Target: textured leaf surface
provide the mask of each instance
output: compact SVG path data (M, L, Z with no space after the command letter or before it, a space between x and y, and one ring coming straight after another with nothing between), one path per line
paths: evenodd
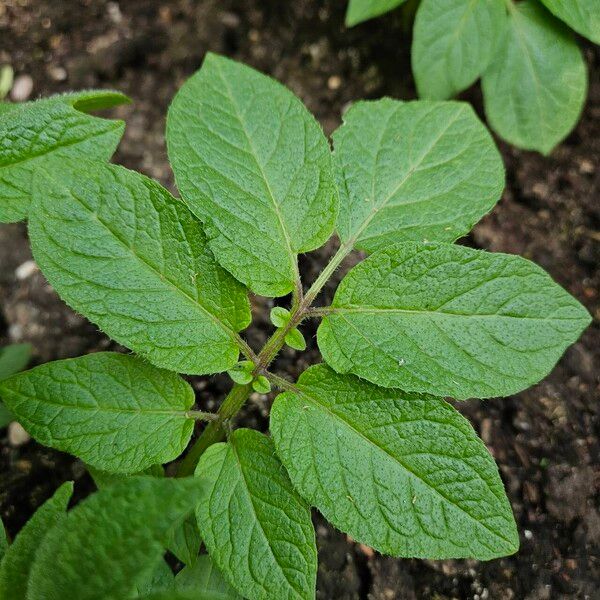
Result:
M237 278L257 293L269 296L285 295L293 289L297 277L296 254L320 247L333 232L337 209L337 197L328 143L319 125L298 99L282 85L250 68L209 52L200 71L190 78L179 91L169 110L167 126L168 150L179 190L190 208L203 222L215 256Z
M76 172L61 170L60 177L42 172L37 182L29 229L34 257L50 283L70 306L87 317L115 340L142 355L158 366L185 373L202 374L225 371L236 363L239 352L234 333L249 325L250 313L246 290L217 264L209 249L201 226L181 201L175 199L162 187L144 176L114 165L88 165Z
M0 349L0 380L4 379L24 369L27 365L30 359L32 351L32 346L27 343L22 344L13 344Z
M8 600L25 600L27 596L29 574L35 557L42 541L47 532L64 518L64 514L73 491L73 485L70 481L62 485L49 500L44 503L34 514L18 534L6 553L0 567L0 598Z
M597 44L600 44L600 2L597 0L541 0L552 13L579 33Z
M184 450L192 434L194 421L187 413L196 399L190 385L174 373L158 369L136 357L113 353L95 353L78 358L51 362L14 376L0 383L0 393L9 409L28 432L40 443L73 454L93 466L109 471L133 473L155 464L173 460Z
M146 475L154 477L164 477L164 467L161 465L153 465L141 471L134 473L118 473L105 471L86 465L87 469L95 484L97 489L101 489L122 482L128 478L137 476Z
M193 566L186 566L177 574L175 583L177 591L194 591L205 594L213 600L241 600L241 598L227 582L215 566L208 555L204 555L199 557Z
M385 98L376 102L358 102L344 115L344 123L333 135L341 199L341 208L338 219L338 233L343 241L370 252L394 242L409 240L452 241L465 234L499 200L504 184L504 172L501 158L489 134L468 104L455 102L401 102Z
M423 0L419 6L413 32L413 41L411 53L412 67L420 97L435 99L447 99L469 87L478 79L493 57L495 46L506 22L506 9L504 3L498 0Z
M284 393L277 397L271 415L271 429L278 452L296 488L307 501L318 508L330 522L353 537L387 554L434 559L472 557L485 560L514 553L519 545L515 523L494 461L467 421L452 407L441 399L377 387L352 376L336 374L324 365L316 365L302 374L297 385L298 391Z
M196 475L206 481L209 487L197 509L198 523L202 537L212 559L232 586L248 600L287 599L311 599L315 597L317 559L314 533L309 510L293 489L283 467L276 456L272 440L253 430L237 429L227 442L213 445L203 455L196 470Z
M82 93L57 96L16 106L10 111L1 113L0 122L0 222L14 222L26 218L31 198L31 185L35 170L41 167L48 168L53 160L63 161L82 158L106 161L112 156L122 136L124 129L124 122L90 116L84 112L128 102L128 98L115 92L91 91Z
M405 0L349 0L348 6L345 19L346 25L350 27L362 22L376 17L386 13L404 3Z
M169 545L169 550L182 562L186 565L191 566L195 564L198 559L199 550L202 542L196 520L195 515L191 515L183 524L175 529L172 540Z
M147 580L136 586L138 595L143 596L147 594L163 592L164 591L171 591L175 584L175 577L168 563L164 559L159 561L154 571Z
M497 47L496 54L482 78L485 109L488 120L495 131L506 140L520 147L547 153L567 135L577 122L586 96L587 80L585 63L571 32L536 1L529 0L515 4L509 15L509 23Z
M503 254L494 254L453 245L405 243L380 251L350 271L339 286L332 305L332 313L324 319L318 331L318 344L327 363L339 372L351 372L379 385L458 398L502 396L515 393L537 382L551 370L566 348L575 341L591 320L587 311L538 266L520 257Z
M66 589L76 600L120 600L131 597L137 586L148 579L156 570L173 529L194 509L203 486L198 478L174 479L162 479L139 477L111 486L96 493L75 507L59 525L50 531L40 546L30 575L28 600L64 600Z

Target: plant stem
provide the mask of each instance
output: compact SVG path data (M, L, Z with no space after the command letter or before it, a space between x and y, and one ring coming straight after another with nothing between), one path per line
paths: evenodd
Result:
M291 382L286 379L275 374L276 373L266 372L265 375L273 385L282 390L287 391L293 391L298 388Z
M296 287L292 304L291 317L285 327L278 328L267 341L257 356L248 346L248 352L243 352L246 357L255 363L254 375L264 374L279 387L288 386L283 389L293 389L293 385L282 378L265 371L284 345L286 335L310 315L311 304L335 271L352 250L353 243L341 244L338 250L304 296L300 287ZM200 457L208 447L215 443L222 441L226 435L225 422L235 416L245 403L252 390L252 384L235 384L217 411L217 418L209 423L180 464L177 474L178 477L192 475Z
M252 389L251 384L235 384L230 391L221 405L217 414L217 418L209 423L183 460L180 464L177 473L178 478L192 475L200 457L209 446L224 439L226 433L225 422L234 416L244 404Z

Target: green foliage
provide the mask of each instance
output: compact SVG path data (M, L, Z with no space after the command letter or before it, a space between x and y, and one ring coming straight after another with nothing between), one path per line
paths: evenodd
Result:
M213 54L208 54L200 71L189 79L176 96L169 110L167 128L168 148L178 187L188 205L203 223L213 251L223 266L256 293L268 296L280 296L291 292L298 278L297 254L316 249L326 241L332 233L337 212L337 197L328 143L318 123L295 96L277 82L245 66Z
M370 252L398 241L453 241L468 232L477 221L491 209L501 196L504 182L504 172L500 156L488 132L467 104L455 102L400 102L386 98L378 101L356 103L344 116L344 123L333 135L342 209L338 216L337 230L343 242Z
M578 120L587 93L587 78L586 67L581 53L570 31L550 14L535 0L530 0L518 4L509 14L508 24L498 46L495 58L483 75L482 84L486 114L490 124L501 137L522 148L537 150L546 154L570 132Z
M0 564L0 597L12 600L24 600L32 597L29 587L29 576L34 562L39 555L39 546L49 530L62 520L73 491L73 484L69 482L62 485L49 500L44 503L26 524L16 537L13 543L7 550Z
M483 398L516 393L537 382L550 371L568 346L577 340L590 321L588 312L536 265L522 258L498 253L494 254L453 245L404 243L381 250L354 268L344 279L337 290L330 313L325 317L318 331L319 346L325 360L340 373L351 372L379 385L463 399L472 397Z
M23 344L14 344L0 349L0 381L24 369L29 362L32 352L32 348L30 344L25 343ZM14 417L4 404L0 403L0 428L7 426L10 422L14 420Z
M194 395L190 386L174 373L158 369L136 357L112 353L97 353L78 358L52 362L14 376L0 383L0 393L8 407L27 431L41 443L73 454L94 467L115 472L136 472L154 464L167 462L179 456L186 446L193 431L193 419L186 413L194 403Z
M195 474L209 483L197 510L198 524L205 544L213 560L234 588L248 598L314 598L317 561L314 532L308 508L294 490L275 453L272 441L261 433L246 429L237 429L227 443L213 444L201 458Z
M439 398L380 388L351 376L338 375L323 365L317 365L302 373L295 390L279 395L273 407L270 425L278 452L295 486L309 503L315 506L339 529L384 553L398 556L435 558L470 557L486 560L515 552L519 544L515 523L494 461L467 421L451 406Z
M422 0L419 5L414 24L412 51L412 68L419 95L427 99L447 99L463 91L481 77L486 115L492 128L504 139L522 148L548 153L576 126L586 95L587 78L584 60L571 33L564 24L596 43L600 43L600 3L596 0ZM400 2L374 2L370 0L350 0L346 22L350 25L380 15L396 7Z
M251 317L245 289L216 264L201 226L183 204L158 184L139 174L114 165L86 164L79 170L62 169L60 177L41 168L37 174L29 230L34 257L48 280L66 302L87 317L115 340L144 356L158 366L186 373L211 373L226 370L236 363L239 352L235 333L246 327Z
M99 491L78 505L46 535L39 546L29 579L28 600L64 600L65 589L77 600L118 600L130 597L135 588L152 578L162 559L162 555L174 528L194 509L204 485L200 478L162 479L139 477L129 479Z
M77 94L68 94L15 106L12 110L0 112L0 197L0 222L15 222L27 217L31 196L31 187L34 173L40 168L49 168L56 160L60 163L68 160L93 159L104 162L110 159L124 131L124 122L90 116L87 112L129 102L128 97L116 92L90 91Z
M241 600L241 598L227 582L218 570L208 555L203 555L198 558L193 566L186 566L178 573L175 579L175 588L179 591L193 591L206 594L212 600Z
M133 597L161 600L315 599L317 556L310 506L318 508L335 526L382 552L404 557L493 559L517 551L516 526L494 461L467 421L440 397L487 397L517 392L543 378L590 321L586 310L540 268L519 257L483 252L452 244L490 210L501 195L504 178L501 158L488 133L469 106L458 102L381 100L354 104L333 136L333 154L318 124L292 93L267 77L224 58L209 54L201 70L182 87L169 111L167 140L182 201L145 176L105 163L110 154L42 160L25 150L22 163L30 168L25 188L15 171L6 171L22 190L34 256L46 278L66 302L139 356L105 352L47 364L15 375L26 359L14 360L0 384L0 395L36 441L76 455L87 463L99 490L63 516L67 498L43 506L8 549L0 567L0 574L19 562L16 599L63 600L66 591L77 600L120 600ZM83 112L123 98L91 92L13 107L0 115L0 128L35 109L39 124L64 111L106 128L116 123L87 117ZM312 366L293 384L269 369L284 344L302 351L307 344L300 330L307 318L322 319L316 339L328 365ZM291 295L289 307L277 306L269 314L275 330L258 353L239 334L251 321L248 290L271 296ZM234 384L215 414L194 410L194 389L176 373L209 374L227 372ZM267 395L273 386L284 392L275 398L270 423L272 436L235 427L235 417L253 391ZM340 247L307 290L299 278L297 255L324 244L336 229ZM491 40L451 40L443 30L438 37L472 66L470 78L492 54ZM372 254L343 277L331 306L314 306L317 296L339 266L356 249ZM486 22L487 3L473 1L471 15L448 9L448 24ZM437 81L442 91L466 85L456 74L460 61L450 64ZM186 449L196 420L208 421L179 466L167 465ZM163 557L167 549L186 565L176 578ZM18 206L6 201L0 186L0 206ZM210 555L199 556L202 542Z

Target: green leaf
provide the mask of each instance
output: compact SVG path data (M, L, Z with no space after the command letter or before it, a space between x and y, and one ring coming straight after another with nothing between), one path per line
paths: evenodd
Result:
M153 465L139 472L129 474L127 473L121 473L109 472L98 469L86 464L86 467L98 490L122 482L128 478L143 475L161 478L165 476L163 465Z
M173 537L169 545L169 550L182 562L189 567L194 565L197 561L200 548L202 542L195 517L192 514L181 526L175 529Z
M515 393L532 385L548 374L568 346L576 341L590 321L588 312L538 266L520 257L503 254L493 254L455 245L405 243L381 250L350 271L337 290L330 314L324 319L318 331L318 342L325 361L340 373L351 372L378 385L457 398L504 396Z
M264 394L268 394L271 390L271 385L268 379L264 375L260 375L252 382L252 387L257 393Z
M491 126L503 139L522 148L536 150L547 154L572 130L578 120L586 97L587 83L586 67L581 53L570 31L535 0L529 0L514 5L509 14L509 23L496 49L495 57L484 74L482 82L486 115Z
M469 557L487 560L516 552L519 542L514 519L493 459L466 419L442 399L380 388L351 376L338 375L322 364L308 369L299 379L296 391L284 393L277 397L271 413L271 429L277 450L296 488L307 501L318 508L329 521L352 537L384 553L398 556L436 559Z
M27 343L22 344L13 344L0 349L0 380L4 379L24 369L29 362L32 351L32 346Z
M349 0L345 20L346 26L351 27L362 22L379 16L392 10L406 1L404 0Z
M115 340L142 355L157 366L184 373L203 374L225 371L237 362L239 351L236 332L246 327L251 319L246 290L218 265L209 249L201 226L181 201L177 200L158 184L139 174L114 165L84 163L78 171L62 169L59 175L39 171L31 213L29 230L34 257L50 283L70 306L87 317Z
M340 237L345 244L370 252L398 241L452 241L467 233L478 220L489 211L500 198L504 184L504 171L501 158L489 133L468 104L456 102L402 102L386 98L378 101L357 103L344 115L344 123L333 135L341 198L341 207L337 227Z
M150 575L147 580L136 586L138 595L142 596L152 593L164 592L171 591L175 584L175 577L171 568L164 559L159 561L154 571Z
M0 561L2 560L9 547L9 542L7 534L3 523L0 518Z
M255 364L249 360L238 362L232 369L228 370L228 374L234 382L243 385L250 383L253 379L253 372L255 368Z
M220 571L216 568L208 555L203 555L198 557L196 563L192 566L186 566L178 573L175 579L175 586L177 591L194 591L205 594L212 600L243 600L226 581Z
M298 278L297 254L318 248L331 236L337 213L337 197L329 145L318 123L294 95L279 83L248 67L217 55L208 53L201 69L184 84L169 109L167 124L168 150L179 190L192 211L203 221L213 252L221 264L256 293L267 296L282 296L292 291Z
M0 405L0 428L3 428L15 420L14 416L8 410L1 402Z
M314 599L317 559L314 533L309 510L295 492L281 464L275 455L272 440L254 430L238 429L230 437L228 443L214 444L202 455L195 474L208 483L208 488L202 498L197 510L198 523L202 537L212 559L232 586L241 594L251 600L279 598Z
M541 0L550 11L557 17L583 36L600 45L600 3L596 0Z
M0 565L0 598L14 600L24 600L29 597L28 592L29 585L28 581L34 558L37 558L40 545L50 529L61 522L73 491L73 482L66 482L58 488L54 495L39 508L17 535L12 545L8 548Z
M0 69L0 101L4 100L10 91L13 85L14 79L14 73L13 69L11 65L3 65Z
M285 327L289 321L291 317L290 311L280 306L276 306L270 310L270 318L273 325L278 328Z
M498 0L423 0L419 6L414 26L411 56L413 71L420 97L442 100L453 96L472 85L481 75L493 57L497 41L506 23L506 9L504 3Z
M139 600L221 600L210 595L200 591L184 590L186 591L163 591L142 596Z
M129 101L127 97L115 92L90 91L78 94L69 94L23 104L9 111L10 115L0 119L0 222L14 222L27 218L31 196L31 188L34 172L39 168L49 168L55 159L58 165L67 160L90 159L107 162L113 154L123 134L125 124L121 121L94 117L81 111L109 107Z
M9 409L28 432L40 443L73 454L93 467L113 472L134 473L155 464L167 462L176 458L185 448L192 434L194 422L187 412L195 402L195 395L190 385L174 373L157 369L137 357L113 353L96 353L73 359L50 362L0 382L0 393Z
M130 479L97 492L71 510L65 519L50 531L40 546L30 575L28 600L65 600L65 589L76 600L118 600L131 597L137 586L148 580L156 570L173 530L194 509L204 485L198 478L174 479L163 479L140 477Z
M285 343L292 348L297 350L302 351L306 349L306 342L304 336L297 328L293 328L295 329L290 330L285 337Z

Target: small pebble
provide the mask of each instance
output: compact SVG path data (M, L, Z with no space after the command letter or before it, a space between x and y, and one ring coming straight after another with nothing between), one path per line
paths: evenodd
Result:
M18 447L27 443L31 439L30 436L18 422L11 422L8 427L8 438L9 444L13 447Z
M17 279L21 281L27 279L38 270L37 264L32 260L28 260L20 265L15 271L15 275Z
M13 101L20 102L28 100L32 93L34 85L33 80L29 75L20 75L15 78L13 86L11 92L11 98Z
M340 77L336 75L333 75L329 77L327 84L329 89L331 90L335 90L339 89L342 83L342 81Z
M529 530L525 529L524 532L524 536L527 540L531 540L533 537L533 533Z
M51 78L56 81L65 81L68 76L66 69L60 66L50 66L48 69L48 73Z

